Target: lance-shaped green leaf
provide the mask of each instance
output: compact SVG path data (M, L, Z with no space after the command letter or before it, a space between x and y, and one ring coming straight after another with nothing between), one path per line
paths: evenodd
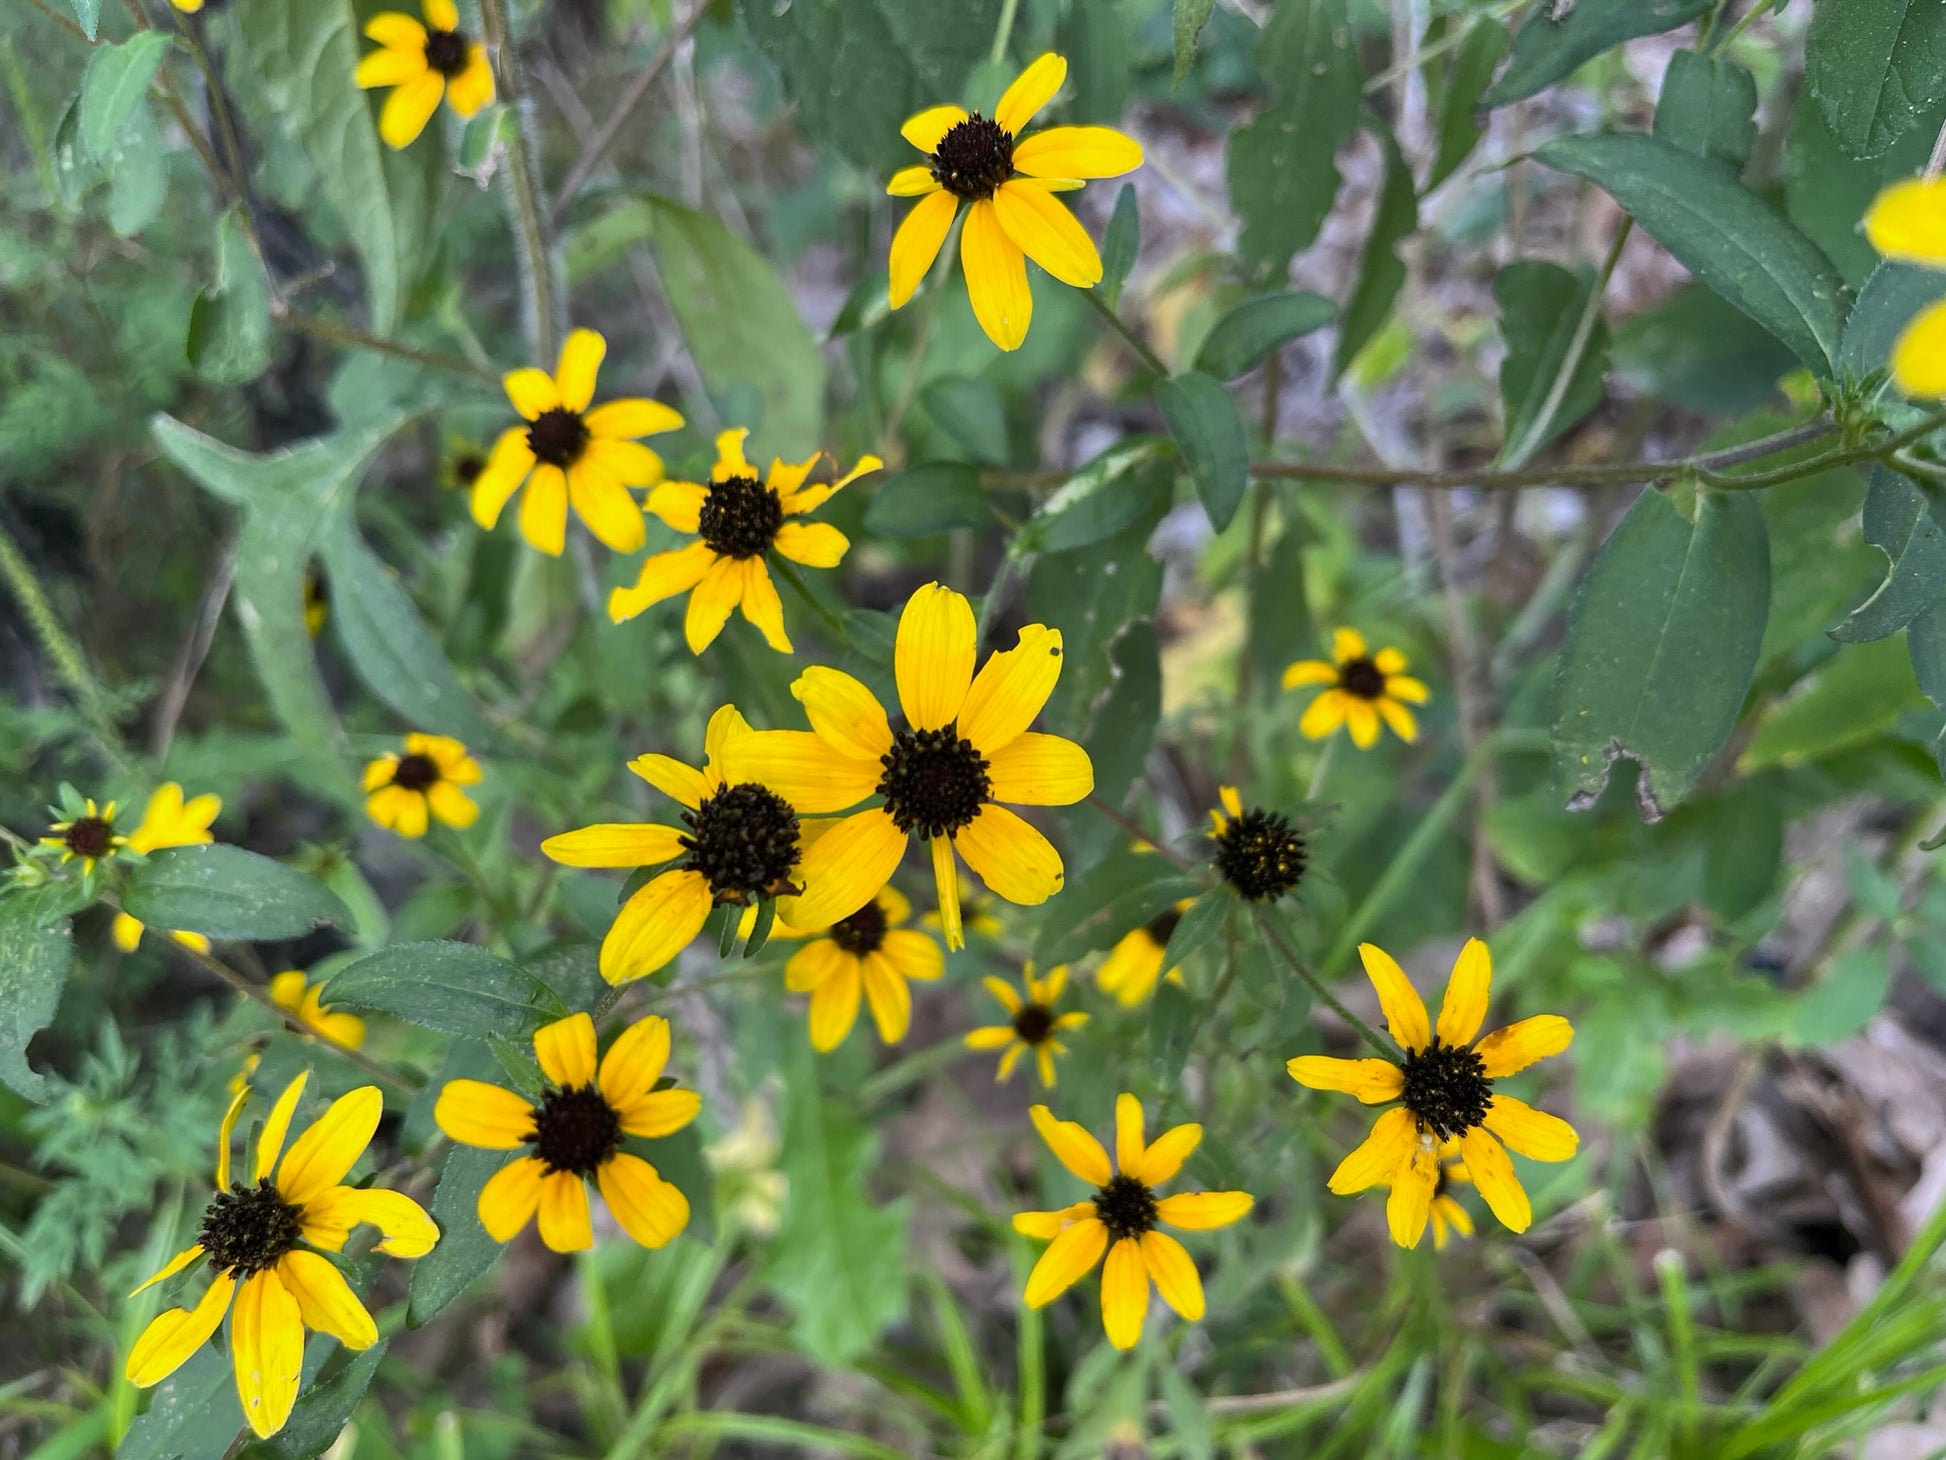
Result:
M1501 311L1501 331L1506 347L1499 374L1508 455L1528 461L1547 443L1567 431L1601 403L1608 364L1608 328L1598 314L1564 393L1560 396L1551 418L1543 423L1542 414L1572 348L1592 287L1592 280L1553 263L1530 260L1508 264L1494 277L1493 293Z
M101 46L91 55L80 92L79 121L81 139L96 159L107 159L121 132L138 110L173 41L165 31L147 29L138 31L125 42Z
M427 1028L467 1038L525 1038L543 1023L568 1013L555 993L534 974L474 946L454 941L397 945L357 961L334 975L326 984L323 997L332 1006L391 1015Z
M1152 513L1168 492L1169 473L1155 470L1167 447L1156 437L1128 437L1103 451L1048 497L1015 537L1015 552L1066 553L1111 538Z
M1118 192L1115 205L1104 233L1100 253L1103 272L1098 288L1111 310L1116 307L1139 252L1141 231L1135 186L1125 182Z
M1482 94L1509 45L1508 31L1499 21L1476 15L1443 72L1440 59L1429 60L1424 69L1430 99L1438 118L1438 149L1423 190L1428 193L1458 169L1475 147L1483 131L1480 110ZM1434 23L1442 26L1461 22L1454 16ZM1435 38L1429 28L1428 41Z
M1891 729L1905 713L1925 704L1910 654L1893 638L1848 646L1821 664L1789 696L1767 707L1739 761L1739 769L1748 772L1768 767L1800 765L1869 740Z
M1756 81L1748 69L1724 56L1706 57L1692 51L1677 51L1666 71L1653 122L1653 136L1700 156L1711 157L1739 170L1748 160L1756 134L1754 114L1758 99Z
M1325 326L1337 316L1336 304L1325 296L1309 291L1290 291L1256 296L1237 305L1216 323L1198 351L1196 369L1229 380L1245 374L1286 343Z
M1361 258L1358 276L1345 308L1333 357L1333 374L1340 376L1386 321L1406 277L1406 266L1397 254L1398 245L1418 227L1417 198L1412 171L1389 127L1375 121L1371 128L1378 136L1385 161L1384 176L1377 209Z
M1666 31L1704 14L1713 0L1575 0L1572 5L1542 4L1534 7L1514 39L1511 62L1483 101L1488 107L1497 107L1528 97L1565 78L1589 60L1629 40Z
M1211 376L1194 371L1157 383L1155 398L1215 531L1223 532L1233 519L1248 484L1250 466L1249 439L1236 404L1226 388Z
M979 470L963 462L929 462L907 469L876 486L864 518L866 527L876 535L894 538L930 537L953 528L982 528L993 524L993 512L980 483Z
M79 903L70 884L58 883L40 889L15 891L0 897L0 1081L31 1101L45 1102L49 1092L45 1078L33 1070L26 1059L26 1047L35 1034L52 1022L66 984L72 958L72 941L68 919Z
M1179 88L1194 64L1198 36L1213 12L1215 0L1173 0L1172 24L1174 59L1172 86Z
M1932 0L1817 0L1805 46L1807 84L1835 139L1855 160L1879 157L1946 93L1946 8Z
M486 1182L514 1156L510 1152L455 1146L445 1158L431 1204L431 1214L440 1227L440 1241L430 1254L411 1263L407 1324L413 1328L422 1326L493 1266L503 1248L486 1231L477 1216L478 1198Z
M297 869L236 846L216 843L168 848L153 852L132 871L122 899L125 910L143 923L157 928L198 933L213 939L236 941L299 938L331 922L350 932L355 926L344 903L325 886Z
M1928 507L1927 495L1910 478L1881 465L1872 474L1863 510L1863 529L1867 540L1884 552L1889 561L1887 576L1876 592L1829 632L1832 638L1850 644L1885 638L1897 632L1946 594L1946 535Z
M1062 897L1050 900L1041 914L1035 942L1035 962L1046 967L1068 962L1111 947L1124 936L1170 910L1178 901L1198 895L1207 884L1188 876L1162 856L1137 853L1126 847L1113 851L1099 863L1071 876Z

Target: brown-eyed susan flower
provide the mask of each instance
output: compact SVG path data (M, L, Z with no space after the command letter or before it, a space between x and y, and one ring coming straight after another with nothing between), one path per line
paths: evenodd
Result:
M482 528L492 530L510 498L524 486L519 515L520 532L531 546L552 556L564 549L568 505L601 543L618 552L635 552L647 541L642 512L628 488L653 486L664 478L661 457L636 439L680 429L684 418L672 408L646 398L624 398L590 409L606 344L602 334L578 328L564 341L554 375L533 367L512 371L502 379L510 401L527 425L511 427L500 435L472 486L471 513Z
M1030 1308L1041 1308L1066 1291L1106 1255L1100 1288L1105 1333L1115 1348L1127 1350L1137 1343L1146 1317L1151 1280L1171 1308L1187 1321L1200 1321L1206 1309L1202 1285L1192 1258L1177 1240L1158 1229L1159 1222L1184 1230L1208 1230L1230 1225L1252 1210L1254 1197L1242 1191L1202 1192L1158 1196L1154 1188L1171 1180L1202 1139L1201 1125L1179 1124L1145 1145L1143 1111L1134 1094L1122 1093L1116 1103L1116 1171L1101 1144L1080 1123L1057 1120L1045 1104L1030 1110L1035 1126L1063 1167L1097 1189L1092 1198L1058 1210L1017 1213L1014 1228L1027 1237L1052 1240L1029 1275L1023 1299Z
M289 1014L313 1034L329 1043L351 1050L361 1048L365 1038L365 1022L351 1013L327 1011L322 1004L323 983L311 984L301 970L285 970L272 977L267 991L272 1003Z
M351 1350L366 1349L379 1338L375 1321L334 1263L321 1254L342 1252L352 1228L365 1223L380 1229L376 1251L410 1260L430 1253L440 1236L436 1223L416 1202L396 1191L342 1184L371 1141L383 1112L382 1094L372 1085L342 1095L285 1150L285 1140L308 1076L300 1073L278 1097L259 1136L249 1185L231 1179L230 1139L250 1092L247 1085L236 1094L221 1124L214 1196L206 1209L198 1239L134 1291L138 1293L207 1257L214 1276L194 1308L172 1308L158 1315L138 1338L126 1362L125 1378L140 1389L160 1383L197 1352L231 1313L230 1338L237 1390L247 1422L258 1436L268 1437L283 1428L298 1394L306 1329L327 1333Z
M1472 1217L1451 1192L1455 1185L1472 1183L1457 1140L1441 1142L1438 1155L1439 1165L1434 1192L1429 1209L1436 1250L1443 1250L1455 1232L1464 1237L1471 1237L1475 1231Z
M389 147L402 150L417 139L444 97L456 115L469 120L494 99L495 83L485 47L460 29L460 17L454 0L421 0L424 23L398 11L376 14L365 26L364 34L382 48L361 58L354 76L359 88L393 88L381 111L378 132Z
M479 783L484 772L458 739L414 732L404 738L403 753L387 752L367 765L363 777L368 815L378 824L412 839L425 835L431 818L456 829L468 827L478 818L479 806L460 788Z
M911 916L910 902L889 884L848 916L829 926L793 954L784 969L787 990L810 995L808 1030L813 1047L823 1053L839 1047L854 1026L862 997L869 1006L881 1040L888 1045L901 1041L910 1027L911 997L908 980L936 980L944 971L944 957L935 939L905 926Z
M1094 975L1097 987L1124 1007L1135 1007L1145 1001L1163 978L1178 984L1183 982L1179 967L1162 970L1167 947L1183 914L1190 905L1191 899L1184 899L1123 936L1109 952Z
M1871 243L1886 258L1937 269L1946 269L1946 179L1923 176L1895 182L1881 191L1864 218L1864 228ZM1946 301L1938 301L1920 310L1906 325L1895 342L1888 362L1894 382L1908 395L1930 397L1946 395Z
M1353 629L1341 627L1334 632L1333 661L1309 660L1294 662L1285 669L1281 682L1286 690L1309 686L1327 686L1309 705L1299 723L1300 733L1312 740L1324 739L1344 725L1359 748L1368 748L1378 740L1380 719L1408 744L1417 737L1417 723L1407 704L1424 704L1430 693L1422 682L1405 674L1409 661L1398 649L1389 646L1371 654L1363 636Z
M737 607L777 652L791 652L780 598L765 565L769 552L810 567L836 568L850 544L845 535L831 524L799 520L858 477L883 466L877 456L863 456L852 470L830 483L804 485L821 456L793 465L774 458L762 481L742 450L748 430L733 428L717 435L718 458L707 484L664 480L651 493L644 509L677 531L697 535L698 540L679 550L655 554L645 562L635 585L612 590L607 611L616 624L632 618L657 602L689 592L684 632L691 652L699 655L716 637Z
M142 854L168 847L205 844L213 840L211 826L221 807L220 797L208 793L185 801L180 783L166 782L158 786L146 804L142 820L128 838L129 850ZM118 912L112 926L113 942L124 952L132 952L138 947L145 928L141 922L125 912ZM211 941L201 934L174 930L168 935L180 944L200 952L209 952Z
M961 238L961 260L974 313L989 338L1003 350L1015 349L1025 340L1033 306L1024 259L1030 258L1060 282L1085 289L1101 281L1103 265L1091 239L1056 193L1082 187L1082 180L1120 176L1142 165L1141 145L1117 130L1096 126L1054 127L1023 138L1018 134L1062 87L1068 67L1064 58L1048 52L1027 67L1005 91L991 119L950 104L934 106L908 119L900 132L928 158L895 174L886 191L919 199L896 231L889 257L891 307L903 307L931 267L964 201L969 205Z
M447 434L437 474L440 487L456 491L470 491L488 465L488 455L478 442L469 437L456 434Z
M1004 805L1067 805L1086 797L1093 789L1092 765L1083 747L1058 736L1028 730L1057 683L1062 659L1062 634L1037 623L1021 630L1015 649L993 653L976 677L977 633L971 607L959 593L933 582L915 591L902 612L895 640L895 677L905 725L895 732L873 692L850 674L815 666L796 679L791 692L804 705L812 730L754 732L728 748L730 775L763 783L806 816L843 811L876 794L883 804L850 814L822 834L804 853L801 896L781 902L778 913L796 927L828 925L864 906L890 879L913 836L928 842L948 948L964 946L955 853L963 857L993 893L1019 905L1037 905L1061 889L1065 875L1059 853L1040 832Z
M117 831L115 825L118 803L110 801L98 805L94 798L88 797L77 807L71 808L68 819L51 823L49 834L41 839L40 845L59 852L58 861L63 865L78 859L82 864L84 875L92 875L99 863L130 847L130 837ZM64 796L72 793L64 789Z
M1235 786L1219 787L1220 809L1211 809L1213 860L1220 875L1239 895L1250 901L1274 901L1295 889L1302 880L1309 860L1304 839L1284 814L1255 807L1245 809Z
M617 1223L640 1245L658 1249L687 1227L691 1209L683 1193L643 1158L622 1149L624 1137L658 1138L686 1127L700 1111L700 1095L686 1088L657 1089L671 1050L668 1020L650 1015L626 1029L597 1063L597 1035L590 1015L578 1013L538 1029L532 1047L547 1084L538 1101L496 1085L465 1079L447 1082L435 1106L435 1121L447 1136L460 1144L496 1150L528 1150L488 1179L477 1200L480 1221L494 1241L509 1242L537 1215L542 1241L555 1252L573 1252L593 1246L587 1181L594 1180Z
M792 808L775 790L724 770L725 758L734 745L754 733L732 705L713 713L705 733L705 766L700 770L660 754L644 754L629 763L629 769L685 808L681 818L689 830L658 824L598 824L550 837L542 845L543 854L564 865L588 868L643 868L676 862L637 890L621 908L601 947L598 966L605 979L618 985L662 968L698 935L715 906L752 907L759 901L795 890L802 828Z
M1436 1026L1430 1027L1426 1007L1394 959L1371 943L1358 948L1403 1061L1300 1056L1287 1062L1289 1075L1308 1087L1350 1093L1366 1105L1400 1101L1378 1118L1369 1137L1340 1164L1327 1184L1340 1196L1388 1184L1387 1218L1393 1240L1402 1247L1417 1246L1439 1187L1442 1149L1455 1140L1467 1174L1497 1218L1515 1233L1527 1230L1531 1206L1504 1147L1538 1161L1563 1161L1574 1155L1579 1140L1569 1123L1493 1090L1493 1082L1565 1049L1573 1038L1569 1021L1557 1015L1533 1016L1479 1037L1489 1003L1491 962L1486 944L1474 938L1462 949L1451 974Z
M1032 1051L1043 1087L1052 1088L1056 1083L1055 1058L1067 1052L1058 1035L1087 1023L1088 1014L1078 1011L1057 1012L1056 1007L1067 983L1067 966L1053 967L1044 978L1036 978L1033 962L1023 966L1022 985L1024 997L1005 981L989 975L983 984L1008 1014L1007 1024L975 1028L964 1037L967 1048L977 1050L1002 1049L996 1072L996 1082L1009 1080L1019 1060Z

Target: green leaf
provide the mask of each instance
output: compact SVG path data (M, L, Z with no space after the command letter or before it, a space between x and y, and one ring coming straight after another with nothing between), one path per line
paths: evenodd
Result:
M1053 48L1070 60L1064 99L1064 120L1072 124L1116 124L1125 110L1133 79L1130 61L1131 28L1123 15L1121 0L1067 0L1066 13L1055 33ZM1003 81L1012 81L1015 68L1008 64L1002 71Z
M1764 632L1769 586L1769 553L1763 513L1748 492L1703 494L1693 525L1662 492L1645 489L1596 556L1574 600L1557 677L1553 741L1555 777L1571 791L1570 809L1587 809L1605 788L1612 762L1625 756L1639 763L1638 801L1645 819L1655 820L1683 799L1733 730L1754 671Z
M1885 638L1899 631L1946 593L1946 536L1928 508L1926 494L1910 479L1882 465L1873 470L1864 506L1863 523L1865 537L1891 560L1885 581L1874 594L1829 632L1830 637L1849 644Z
M1154 514L1169 490L1169 473L1157 470L1165 446L1159 437L1130 436L1107 448L1048 497L1015 537L1016 552L1066 553L1116 536L1137 521Z
M1917 313L1946 297L1946 272L1893 261L1886 261L1877 267L1860 290L1844 329L1839 361L1842 371L1856 381L1886 367L1894 344Z
M70 7L89 41L93 42L97 38L101 0L69 0Z
M192 1457L225 1455L244 1424L228 1347L205 1344L199 1347L184 1364L152 1391L147 1410L133 1420L116 1452L117 1460L187 1460Z
M1666 71L1653 122L1653 136L1696 155L1713 158L1739 171L1748 160L1757 134L1754 117L1758 97L1755 79L1747 68L1728 58L1684 50L1675 52Z
M1918 173L1926 166L1934 137L1946 115L1946 102L1938 105L1875 161L1862 165L1848 154L1830 129L1819 106L1802 99L1791 108L1783 159L1785 207L1790 219L1825 252L1849 284L1858 288L1882 262L1860 225L1867 210L1885 184Z
M50 1093L45 1079L30 1067L25 1052L34 1035L52 1022L66 985L72 959L72 939L67 918L76 908L72 889L63 883L28 891L15 891L0 897L0 1080L27 1099L44 1104Z
M407 1324L412 1328L420 1328L495 1264L503 1248L483 1228L477 1214L478 1197L485 1184L510 1158L507 1152L455 1146L445 1159L431 1205L431 1214L440 1228L440 1240L431 1253L411 1263Z
M99 46L92 54L81 84L79 116L80 136L86 148L98 159L107 159L122 130L135 115L173 41L165 30L139 30L124 43Z
M552 990L533 974L472 945L453 941L397 945L359 960L333 976L325 986L324 1002L336 1007L389 1014L420 1026L463 1037L483 1039L492 1034L515 1039L527 1036L547 1020L567 1014Z
M1173 14L1172 18L1174 61L1172 88L1180 88L1194 64L1197 40L1214 9L1214 0L1173 0Z
M1170 1433L1183 1460L1212 1460L1217 1453L1215 1429L1208 1405L1196 1389L1174 1364L1163 1364L1158 1367L1163 1402L1169 1421Z
M1312 332L1330 323L1337 315L1336 305L1326 297L1309 291L1290 291L1257 296L1236 306L1215 324L1200 348L1195 364L1198 371L1231 380L1248 372L1289 341Z
M1239 905L1238 897L1226 887L1219 886L1201 894L1183 914L1172 933L1163 960L1163 968L1180 967L1220 936Z
M146 101L139 106L137 119L121 133L102 165L109 178L108 220L112 229L121 237L134 237L156 219L166 198L169 170L169 157Z
M919 398L930 419L966 454L965 460L996 467L1006 465L1008 432L1005 405L995 387L989 381L961 376L945 376L930 382Z
M1363 251L1356 282L1346 304L1333 357L1333 378L1342 374L1388 318L1406 276L1406 268L1396 250L1418 225L1417 199L1412 171L1389 127L1374 122L1384 158L1384 174L1376 213Z
M219 219L217 233L217 277L214 286L198 292L191 310L185 351L190 364L203 378L221 385L241 385L257 379L271 361L272 326L268 283L245 235L241 208L230 208Z
M1230 202L1243 223L1237 252L1247 270L1280 276L1294 253L1310 245L1331 209L1340 181L1334 154L1356 129L1363 79L1344 0L1280 0L1254 47L1257 63L1270 88L1270 98L1249 124L1231 133L1226 159Z
M1043 729L1075 739L1086 739L1095 723L1096 708L1116 680L1112 649L1129 622L1153 618L1161 590L1162 565L1147 552L1147 544L1166 502L1166 491L1148 496L1144 514L1119 535L1086 551L1044 555L1035 563L1029 585L1030 619L1061 630L1064 640L1064 664L1059 683L1044 712Z
M285 1426L261 1446L264 1453L282 1460L309 1460L326 1452L344 1430L368 1392L389 1344L389 1339L381 1339L371 1347L352 1354L331 1378L303 1386Z
M1119 849L1070 879L1060 897L1050 900L1040 918L1034 946L1034 961L1042 967L1054 967L1113 946L1121 937L1151 921L1183 898L1196 896L1205 885L1185 875L1164 857Z
M1438 149L1423 190L1428 193L1456 171L1473 150L1484 131L1480 120L1481 98L1510 43L1506 27L1498 21L1476 15L1453 55L1448 73L1440 74L1430 63L1426 68L1427 83L1438 117ZM1444 23L1459 23L1447 18Z
M911 467L878 485L863 518L866 528L876 536L905 539L933 536L954 528L979 528L991 525L995 519L975 467L959 462L933 462Z
M1793 695L1768 707L1737 764L1747 772L1769 767L1801 765L1874 738L1892 728L1904 713L1923 704L1908 651L1892 637L1846 647L1808 676Z
M1604 189L1658 241L1704 283L1784 342L1818 375L1832 374L1848 303L1844 283L1820 250L1757 196L1741 186L1727 168L1643 134L1619 133L1565 137L1546 143L1533 154L1542 164L1586 178Z
M1219 380L1195 371L1156 383L1155 398L1215 531L1223 532L1233 519L1248 485L1250 465L1249 438L1234 400Z
M1601 403L1608 364L1608 329L1598 314L1566 391L1541 436L1530 441L1552 388L1565 364L1592 287L1592 279L1546 261L1520 261L1505 266L1495 277L1493 291L1501 312L1501 330L1505 345L1499 377L1507 449L1529 459L1549 442L1569 430Z
M1916 616L1907 626L1908 649L1915 678L1923 694L1938 708L1946 709L1946 598L1942 598Z
M1098 289L1112 311L1116 307L1139 251L1141 230L1135 185L1125 182L1119 190L1114 208L1104 234L1100 254L1103 272Z
M225 942L301 938L326 923L350 930L353 922L343 902L320 883L294 868L236 846L217 843L168 848L153 852L132 870L123 898L124 910L145 924L159 929L193 932Z
M1487 107L1497 107L1528 97L1567 77L1589 60L1628 40L1665 31L1697 18L1709 9L1713 0L1577 0L1570 6L1543 4L1535 7L1515 37L1510 64L1483 101Z
M1182 986L1172 981L1163 981L1156 985L1149 1013L1148 1030L1151 1075L1163 1088L1173 1088L1179 1079L1189 1048L1190 1039L1196 1027L1199 1005Z
M1249 623L1246 649L1258 687L1274 695L1279 694L1282 670L1296 658L1308 657L1295 647L1320 642L1320 636L1311 619L1305 583L1303 521L1295 512L1285 513L1283 528L1251 583Z
M1946 93L1946 9L1932 0L1817 0L1805 44L1806 82L1835 139L1851 158L1866 159L1880 156Z
M1095 793L1117 803L1139 775L1153 741L1162 706L1161 666L1154 624L1140 618L1124 627L1108 648L1114 675L1093 717L1093 723L1085 745L1094 769Z
M1783 814L1773 789L1759 782L1745 781L1710 807L1706 822L1708 838L1703 889L1703 901L1720 920L1732 923L1757 908L1774 888L1780 870L1783 847Z
M1833 957L1818 982L1800 992L1793 1012L1792 1029L1797 1039L1808 1045L1829 1046L1862 1032L1885 1003L1891 988L1889 949L1879 948L1851 948Z

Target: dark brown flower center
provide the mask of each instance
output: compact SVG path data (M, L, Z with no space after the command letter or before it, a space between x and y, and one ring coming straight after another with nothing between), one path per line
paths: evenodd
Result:
M1146 924L1143 931L1158 949L1166 949L1181 919L1182 914L1172 907L1157 916Z
M939 185L963 200L989 199L1013 174L1014 137L996 123L976 112L949 129L931 156L931 172Z
M585 1177L593 1175L618 1149L622 1135L619 1117L593 1084L573 1087L549 1087L534 1115L534 1130L526 1139L551 1173L568 1172Z
M989 796L988 763L970 741L960 736L955 722L934 730L896 732L892 749L881 757L885 770L876 789L886 800L886 810L901 831L928 839L957 832L971 823Z
M711 483L699 516L699 533L706 545L720 555L741 560L762 556L771 546L784 517L777 492L752 477L741 476Z
M842 952L860 957L876 951L882 946L888 927L886 913L875 897L856 911L832 926L828 935Z
M1011 1020L1014 1033L1023 1042L1031 1046L1038 1046L1050 1038L1053 1032L1056 1018L1054 1011L1046 1005L1030 1002L1023 1005Z
M1402 1104L1416 1117L1422 1130L1430 1130L1442 1139L1451 1139L1483 1124L1491 1096L1491 1080L1486 1076L1482 1057L1471 1047L1442 1044L1436 1037L1426 1049L1406 1055L1403 1067Z
M114 842L114 831L111 823L97 816L87 816L74 820L64 834L64 845L74 855L98 860L112 849Z
M450 81L465 70L469 62L470 44L466 33L455 30L430 30L425 45L425 54L428 67Z
M1097 1217L1107 1229L1111 1240L1140 1236L1154 1228L1157 1220L1157 1202L1151 1189L1145 1184L1126 1174L1118 1174L1098 1190L1093 1199Z
M526 434L528 445L538 462L566 469L579 460L590 440L590 433L580 413L556 406L543 412L531 423Z
M206 1209L198 1239L218 1272L230 1271L240 1279L273 1267L296 1246L301 1230L302 1207L288 1202L267 1176L251 1187L234 1182L228 1191L218 1192Z
M486 467L486 459L478 453L469 451L462 453L454 459L452 467L454 479L460 486L471 486Z
M402 757L393 769L392 784L408 791L423 792L437 783L441 778L439 767L431 757L417 752Z
M1339 688L1356 697L1367 700L1374 700L1384 695L1386 688L1386 677L1370 658L1358 657L1339 666Z
M680 840L689 853L685 866L704 875L717 902L743 905L760 896L775 896L790 887L789 877L798 859L799 823L789 804L761 784L744 783L718 788L694 810L682 814L692 833Z
M1227 828L1216 837L1215 863L1220 874L1241 896L1254 901L1274 900L1295 888L1303 878L1308 858L1303 839L1282 814L1252 808L1229 820Z

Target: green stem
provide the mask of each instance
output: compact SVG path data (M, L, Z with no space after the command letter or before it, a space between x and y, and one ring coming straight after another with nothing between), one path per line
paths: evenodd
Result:
M556 358L559 342L558 295L538 172L539 149L532 114L524 95L524 79L513 43L504 0L481 0L482 29L488 49L498 56L500 93L517 122L517 140L509 150L508 195L523 266L522 272L529 338L537 363L548 369Z
M1117 313L1101 296L1095 288L1081 291L1083 296L1099 315L1143 363L1149 369L1159 377L1167 378L1170 373L1167 367L1148 345L1123 322Z
M1402 1063L1404 1056L1396 1045L1355 1014L1332 993L1321 977L1306 964L1284 941L1281 934L1262 908L1253 906L1252 911L1261 933L1309 987L1314 995L1358 1033L1383 1058L1395 1064Z
M1148 832L1099 794L1091 792L1087 799L1088 804L1141 844L1147 845L1177 868L1187 871L1192 869L1192 863L1157 837Z
M989 57L990 64L997 67L1004 61L1016 17L1018 0L1004 0L1002 12L997 25Z
M274 316L276 327L348 348L368 350L416 363L426 368L470 377L497 386L500 378L495 372L459 357L422 350L371 334L351 326L315 317L285 312Z
M79 646L62 625L34 571L2 523L0 527L0 573L59 673L68 685L104 752L121 767L127 767L132 760L110 715L105 694L90 669Z
M769 565L821 619L842 644L849 641L844 622L813 594L798 574L794 565L779 554L771 554L768 558Z
M1324 786L1334 762L1336 749L1341 737L1335 734L1325 741L1306 794L1306 802L1315 804L1320 800Z
M1541 407L1518 442L1508 444L1495 465L1515 469L1524 467L1548 440L1550 431L1601 319L1601 307L1605 291L1634 227L1633 216L1624 216L1588 294L1567 349Z

